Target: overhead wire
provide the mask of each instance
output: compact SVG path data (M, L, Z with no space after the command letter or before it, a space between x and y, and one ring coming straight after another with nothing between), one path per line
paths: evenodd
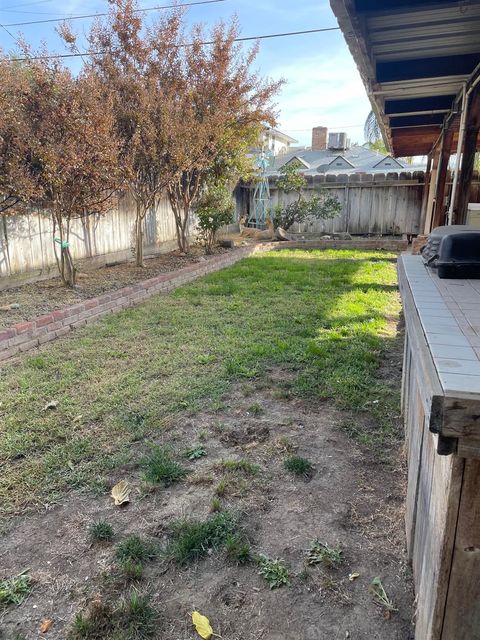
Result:
M276 38L310 34L325 32L338 31L340 27L329 27L323 28L300 31L288 32L271 34L267 34L256 36L239 37L232 40L235 42L242 42ZM60 59L81 57L95 55L105 55L108 51L87 51L67 54L57 54L11 58L10 61L14 62ZM204 41L197 43L187 43L176 45L180 47L198 46L197 45L205 46L215 44L215 41Z
M9 23L5 24L6 27L23 26L49 23L92 18L101 17L108 15L108 12L98 12L98 13L78 15L70 15L66 14L62 17L53 18L30 21L23 22ZM196 0L198 1L180 3L167 5L161 5L152 7L135 9L134 13L154 11L165 9L178 8L200 5L214 4L227 1L228 0Z

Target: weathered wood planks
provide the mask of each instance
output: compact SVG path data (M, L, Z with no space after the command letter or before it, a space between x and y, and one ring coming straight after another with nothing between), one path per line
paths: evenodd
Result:
M412 564L417 600L416 623L416 640L480 640L480 393L457 391L453 394L446 389L445 380L439 373L439 357L451 338L453 350L458 349L459 335L451 326L441 330L427 321L431 313L428 308L441 309L443 292L449 289L439 287L440 295L423 283L423 272L410 257L401 257L399 261L399 284L404 306L406 334L402 388L402 407L405 424L408 482L405 519L406 523L408 555ZM439 335L442 349L434 349ZM432 301L422 299L422 293Z

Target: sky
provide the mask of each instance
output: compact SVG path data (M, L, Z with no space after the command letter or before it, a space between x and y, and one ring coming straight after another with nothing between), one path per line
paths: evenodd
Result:
M286 82L277 99L278 128L298 140L301 145L311 145L311 127L322 125L333 131L345 131L353 142L364 143L363 124L370 110L369 102L357 69L340 31L262 40L255 65L260 74L276 79L283 78ZM188 9L186 19L189 24L200 22L207 28L220 19L228 20L233 14L237 16L244 37L338 26L327 0L226 0L214 4L193 6ZM14 23L101 12L108 10L108 0L0 0L0 25L4 25L10 34L0 27L0 47L7 52L15 51L16 45L14 38L20 32L35 49L44 40L49 49L57 53L65 51L55 31L55 23L24 26L8 26ZM74 29L80 36L87 31L91 20L85 19L72 22ZM139 7L144 8L174 3L168 0L138 0ZM144 15L154 16L153 12Z

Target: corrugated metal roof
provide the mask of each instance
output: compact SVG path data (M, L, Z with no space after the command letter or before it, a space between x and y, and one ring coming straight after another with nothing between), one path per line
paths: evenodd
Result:
M480 63L480 0L402 0L395 2L388 0L329 0L361 74L373 107L383 131L386 143L397 156L428 154L440 134L445 117L451 117L452 107L465 82L468 82Z

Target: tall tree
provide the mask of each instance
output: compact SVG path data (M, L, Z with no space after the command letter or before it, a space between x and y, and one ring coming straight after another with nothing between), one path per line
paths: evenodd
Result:
M159 199L179 169L168 153L168 139L178 125L176 118L177 109L179 68L179 45L182 12L174 10L149 28L144 24L141 12L136 11L137 6L134 0L111 0L111 9L108 17L94 25L88 37L91 51L102 52L91 57L89 68L96 74L113 103L116 133L120 141L119 163L123 179L124 188L134 199L136 208L135 241L136 265L144 266L144 222L148 211L157 206ZM67 25L62 29L65 40L75 46L75 38Z
M275 114L272 102L282 83L265 80L251 70L258 51L257 45L246 53L236 42L239 32L237 23L234 19L229 26L219 22L207 38L200 26L196 26L189 37L189 46L182 47L183 60L181 67L183 78L183 90L179 97L181 118L171 139L170 156L177 166L185 166L168 185L168 195L175 216L179 249L185 252L189 249L188 233L190 212L193 204L213 174L217 174L217 179L234 174L245 162L248 144L253 142L258 135L262 124L275 124ZM205 41L211 42L205 47Z
M118 178L117 163L118 146L114 133L112 108L105 96L101 86L93 74L84 72L75 78L68 69L47 59L32 60L25 62L29 86L22 103L22 110L31 127L31 137L29 141L28 158L31 172L35 177L38 188L35 199L42 208L50 213L53 224L53 234L55 253L60 274L65 284L72 286L76 283L76 271L70 246L70 236L72 220L95 213L102 213L112 206Z
M30 122L26 116L24 106L29 94L28 72L23 66L14 63L0 51L0 214L13 211L18 212L20 206L24 206L36 193L36 181L30 170L28 151L31 134Z

